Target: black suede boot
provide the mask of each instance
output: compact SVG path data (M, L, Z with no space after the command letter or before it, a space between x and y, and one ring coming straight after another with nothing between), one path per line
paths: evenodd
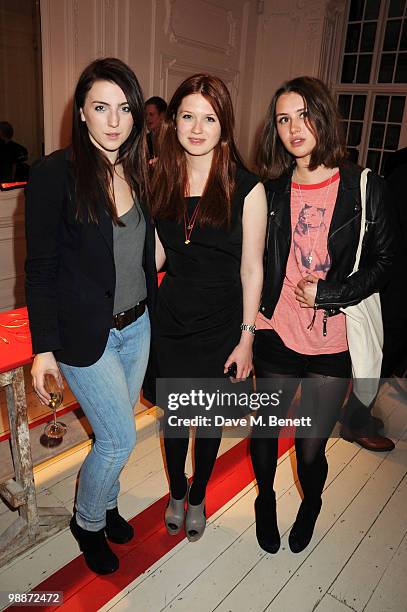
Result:
M259 495L255 501L256 535L260 547L267 552L273 554L277 553L280 547L280 536L277 523L276 508L276 501L274 491L271 497L265 498Z
M108 539L112 542L118 544L123 544L128 542L134 537L134 529L119 513L117 507L106 511L106 523L105 532Z
M311 540L315 526L322 504L322 499L309 503L304 499L301 504L295 521L288 538L289 546L292 552L299 553L307 547Z
M79 545L80 550L83 552L86 563L91 570L98 574L109 574L115 572L119 566L119 561L117 557L110 548L105 537L104 529L94 532L84 529L77 524L75 513L70 522L70 528L72 533Z

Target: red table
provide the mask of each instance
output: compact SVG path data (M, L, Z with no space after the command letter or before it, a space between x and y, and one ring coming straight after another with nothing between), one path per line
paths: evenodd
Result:
M29 363L32 359L31 335L30 335L27 308L25 307L0 313L0 373L8 371Z

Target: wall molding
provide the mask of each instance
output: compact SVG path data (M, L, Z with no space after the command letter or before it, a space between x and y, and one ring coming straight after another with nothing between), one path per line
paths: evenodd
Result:
M233 102L235 105L239 90L239 71L219 68L214 69L213 65L202 65L202 63L196 64L184 61L174 56L163 54L161 56L161 67L160 76L162 83L162 87L163 95L168 97L168 84L170 75L177 75L183 79L197 72L208 72L217 76L223 80L228 85Z
M326 5L324 17L321 46L320 59L318 69L318 76L325 82L330 85L336 80L336 74L338 66L338 60L340 43L345 17L346 3L341 0L329 0Z
M131 34L130 29L130 0L121 0L120 5L120 11L123 15L123 17L120 21L117 18L118 28L117 26L118 46L118 55L122 58L124 62L129 63L130 61L130 38ZM116 10L119 10L118 6Z
M182 45L214 52L223 55L231 56L234 52L236 48L236 21L231 10L222 7L212 2L208 2L205 0L195 0L195 10L197 10L199 5L203 9L206 4L211 11L218 13L218 23L223 20L227 25L227 34L224 43L220 43L210 42L210 39L206 41L183 34L177 29L176 21L178 16L185 13L185 8L192 6L190 0L166 0L166 12L164 29L168 37L170 43ZM186 5L182 7L176 5ZM181 10L177 12L178 7Z
M105 5L103 2L99 4L98 0L94 0L94 7L95 37L95 56L100 57L106 55L105 50L105 38L104 34L105 30L106 15L105 10Z
M52 118L54 114L54 108L52 94L53 85L52 74L52 65L50 59L52 53L51 30L50 0L41 0L41 33L42 51L43 73L43 98L44 120L44 134L45 152L50 152L48 148L54 141L54 122Z

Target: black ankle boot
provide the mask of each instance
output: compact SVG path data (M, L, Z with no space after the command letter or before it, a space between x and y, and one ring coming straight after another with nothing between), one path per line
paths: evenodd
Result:
M301 552L307 547L311 540L317 519L321 509L322 499L312 503L308 503L304 500L302 501L295 521L288 538L289 546L292 552L297 553Z
M74 514L70 522L70 528L73 535L78 542L80 550L83 552L86 563L91 570L98 574L109 574L115 572L119 566L119 561L117 557L109 547L105 537L104 529L94 532L86 530L79 526L76 521L76 517Z
M123 544L128 542L134 537L134 529L119 513L117 507L106 511L106 523L105 532L108 539L112 542L118 544Z
M268 498L264 498L259 495L255 500L256 536L260 547L267 552L273 554L277 553L280 547L280 536L277 523L276 508L276 502L275 495Z

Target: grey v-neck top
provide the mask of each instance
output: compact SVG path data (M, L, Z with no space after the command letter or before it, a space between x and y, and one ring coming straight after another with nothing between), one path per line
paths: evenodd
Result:
M146 229L144 217L139 205L135 203L129 211L119 218L124 223L124 227L113 225L113 247L116 272L116 283L113 314L117 314L131 308L147 297L145 274L142 265Z

